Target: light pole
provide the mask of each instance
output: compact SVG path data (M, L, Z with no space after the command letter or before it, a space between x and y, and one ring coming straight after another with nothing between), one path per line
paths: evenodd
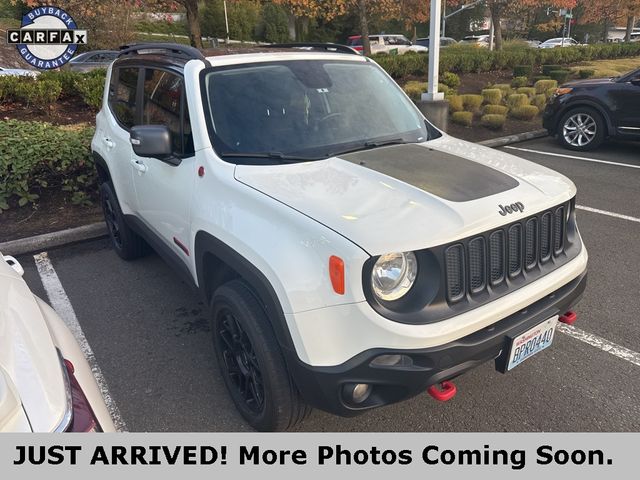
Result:
M227 4L226 0L223 1L224 11L225 20L226 32L226 44L229 45L229 28L227 10Z

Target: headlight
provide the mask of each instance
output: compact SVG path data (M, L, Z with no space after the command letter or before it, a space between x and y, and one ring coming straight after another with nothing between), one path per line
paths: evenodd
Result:
M562 88L557 88L554 93L555 98L556 97L560 96L565 95L572 92L573 88L567 87L560 87Z
M383 255L378 259L373 268L372 275L372 288L375 294L380 300L387 301L393 301L402 297L410 290L414 283L417 275L418 266L415 254L411 252L393 253Z

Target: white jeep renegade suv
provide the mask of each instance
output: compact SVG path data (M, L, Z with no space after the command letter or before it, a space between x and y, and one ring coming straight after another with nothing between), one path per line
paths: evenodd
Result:
M426 390L442 400L455 392L451 379L484 362L495 360L497 370L506 372L551 343L557 320L571 322L576 314L566 314L582 295L586 282L587 253L575 224L575 184L560 174L517 157L452 138L432 126L397 85L375 62L337 45L284 46L256 53L204 57L197 49L171 44L127 46L108 70L105 93L92 146L101 184L102 204L114 248L124 260L143 255L147 242L200 291L209 306L216 356L231 397L246 420L259 430L285 430L303 419L313 406L344 417L406 399Z

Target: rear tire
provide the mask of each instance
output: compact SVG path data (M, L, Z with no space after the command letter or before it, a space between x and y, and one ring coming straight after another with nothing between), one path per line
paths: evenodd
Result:
M113 189L110 183L105 182L100 185L100 191L101 203L106 223L108 228L112 246L118 255L125 260L132 260L140 257L144 255L146 250L146 245L143 239L134 232L126 223L118 201Z
M603 117L599 112L592 108L586 107L578 107L567 112L561 119L559 123L557 132L559 141L565 148L576 151L589 151L595 149L601 145L605 139L606 135L606 126Z
M233 280L218 288L214 293L211 304L211 322L214 345L218 364L227 389L239 412L254 429L261 431L284 431L290 429L310 415L311 408L303 402L287 370L283 355L265 312L253 294L241 280Z

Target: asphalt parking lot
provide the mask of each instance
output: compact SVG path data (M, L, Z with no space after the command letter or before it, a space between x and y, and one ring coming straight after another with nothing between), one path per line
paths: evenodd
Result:
M558 147L551 139L546 138L504 147L507 151L554 169L572 178L578 188L578 223L590 255L588 288L578 310L577 330L557 334L551 349L530 359L507 375L498 374L489 363L457 379L458 395L447 403L434 402L427 394L347 420L316 411L299 429L303 431L640 431L640 353L640 212L640 157L638 144L612 143L587 154L569 152ZM215 365L205 308L197 296L155 253L130 264L119 259L104 239L47 252L67 296L127 430L134 431L238 431L250 429L234 408ZM25 279L37 295L48 298L33 256L19 258L25 269Z

